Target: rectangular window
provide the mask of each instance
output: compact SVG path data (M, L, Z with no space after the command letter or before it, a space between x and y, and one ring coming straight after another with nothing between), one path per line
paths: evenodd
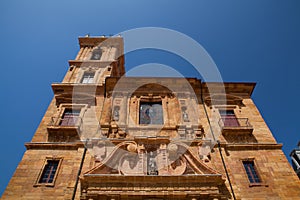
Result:
M97 49L92 52L91 60L100 60L102 53L101 49Z
M235 115L233 110L219 110L219 112L221 116L221 118L225 127L236 127L240 126L238 121Z
M95 72L85 72L82 78L81 83L94 83L94 80Z
M60 122L60 126L74 126L76 125L80 114L80 110L79 109L75 110L74 109L66 108L63 114Z
M59 163L59 160L47 160L47 161L46 165L45 165L40 178L38 183L53 183L54 181L54 179L56 175Z
M256 169L254 165L254 161L243 161L243 165L247 174L248 178L251 184L252 183L261 183L261 181L259 177Z
M141 102L140 105L139 120L139 124L163 124L163 116L162 103L160 102L154 102L156 103L150 102Z

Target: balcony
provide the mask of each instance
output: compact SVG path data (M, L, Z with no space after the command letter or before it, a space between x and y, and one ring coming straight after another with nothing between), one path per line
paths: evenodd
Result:
M78 116L74 117L51 117L51 120L47 127L48 132L49 134L58 133L58 132L61 133L72 135L76 134L77 135L81 132L82 126L82 118Z
M223 135L230 134L252 134L253 130L253 128L249 122L249 119L247 118L226 117L225 117L221 117L218 122L219 125L221 129Z

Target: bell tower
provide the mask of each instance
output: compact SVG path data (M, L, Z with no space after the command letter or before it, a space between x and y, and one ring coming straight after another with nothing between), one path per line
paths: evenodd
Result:
M119 37L92 37L87 36L79 38L80 49L75 59L69 61L69 65L67 73L61 83L53 83L52 86L54 96L42 120L33 137L31 142L25 143L26 151L3 195L2 199L34 199L38 198L57 199L80 199L80 189L76 194L77 188L80 185L78 176L85 166L90 167L88 164L91 156L84 145L89 137L98 137L99 131L99 121L103 108L105 85L105 81L107 77L119 77L125 75L123 48L123 38Z
M80 50L75 59L76 60L70 60L69 63L70 67L62 83L91 83L101 85L104 83L106 77L111 77L109 76L118 77L125 75L124 60L124 47L123 38L119 37L109 37L111 38L101 37L94 38L86 37L80 37L79 40Z

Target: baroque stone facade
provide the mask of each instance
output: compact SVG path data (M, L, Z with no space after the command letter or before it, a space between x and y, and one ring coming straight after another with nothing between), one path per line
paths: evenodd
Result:
M281 149L282 145L277 143L251 98L256 83L205 83L196 78L146 78L125 76L123 41L122 37L79 37L80 50L75 60L69 60L69 69L62 82L52 84L54 96L31 142L25 144L27 149L1 199L85 199L89 200L106 199L113 200L134 199L138 200L147 199L194 199L300 199L300 181L288 162Z

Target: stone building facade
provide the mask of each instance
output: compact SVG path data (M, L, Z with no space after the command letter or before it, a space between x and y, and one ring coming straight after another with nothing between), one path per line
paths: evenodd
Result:
M181 199L300 199L300 181L281 150L282 145L277 143L251 98L256 83L206 83L196 78L146 78L125 76L123 41L122 37L79 37L80 49L76 58L69 61L69 68L62 82L52 84L54 97L31 141L25 144L27 149L1 199L74 199L89 200L158 199L162 200Z

